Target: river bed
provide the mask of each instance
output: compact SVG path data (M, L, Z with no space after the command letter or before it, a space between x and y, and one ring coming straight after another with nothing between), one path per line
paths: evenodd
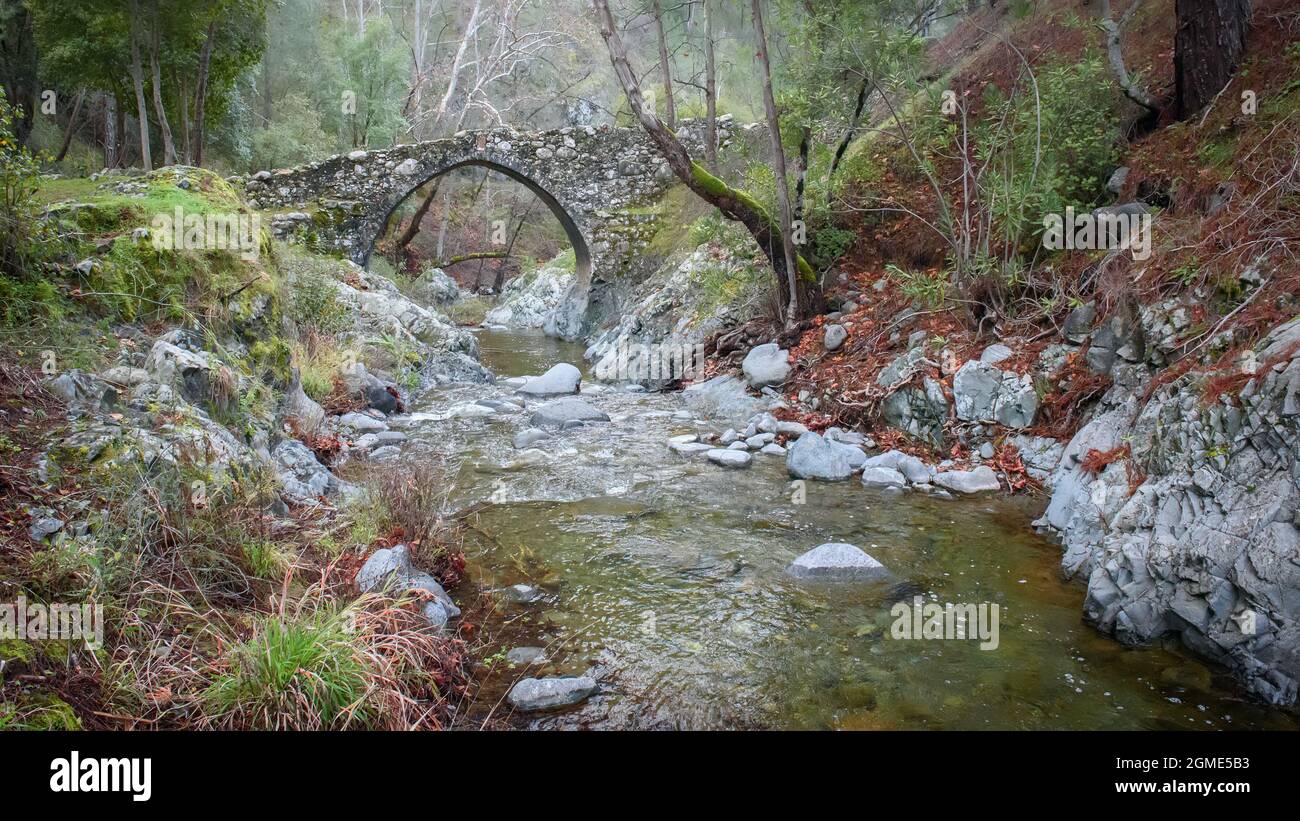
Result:
M665 446L669 436L719 429L683 416L680 396L607 390L582 397L611 416L611 422L565 432L536 446L546 457L521 458L511 441L540 400L529 400L527 413L447 418L448 409L480 399L512 395L508 386L463 385L430 390L418 398L405 425L407 456L452 464L451 508L476 507L466 518L468 577L452 594L461 602L520 582L538 588L540 599L524 604L502 600L486 631L505 643L482 666L476 712L537 728L1144 729L1295 728L1294 718L1243 699L1228 676L1171 647L1126 648L1081 621L1082 585L1061 580L1059 547L1029 528L1042 500L996 497L941 499L914 493L892 498L852 482L807 484L803 500L793 492L783 458L755 454L753 467L737 472L675 455ZM892 604L923 601L999 605L998 647L982 650L978 640L905 640L891 637ZM480 331L483 363L500 377L538 374L561 360L584 367L581 347L529 332ZM855 543L891 570L889 580L865 584L810 584L787 577L783 569L798 555L827 540ZM577 707L555 713L511 716L503 694L522 676L586 673L601 681L601 692ZM520 644L544 647L547 663L511 666L502 653Z

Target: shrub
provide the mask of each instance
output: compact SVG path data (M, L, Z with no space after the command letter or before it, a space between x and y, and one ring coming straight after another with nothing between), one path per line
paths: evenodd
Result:
M227 661L230 670L219 676L202 696L209 719L218 724L267 729L315 729L365 726L374 709L364 700L369 688L367 666L353 639L349 624L353 611L320 609L291 616L273 615L260 618L254 625L252 637L230 650Z

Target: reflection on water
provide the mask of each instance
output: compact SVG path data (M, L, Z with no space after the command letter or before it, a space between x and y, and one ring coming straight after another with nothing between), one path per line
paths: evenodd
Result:
M1059 548L1031 531L1026 502L995 498L940 500L912 494L890 499L854 483L808 483L805 504L795 504L781 458L757 456L753 469L735 472L676 457L664 445L668 436L710 428L679 416L683 407L678 396L603 392L583 397L611 415L612 422L564 433L537 445L546 457L522 458L510 445L537 401L524 413L434 421L447 406L510 393L507 387L464 386L429 392L415 409L433 415L410 425L409 452L461 462L452 499L458 507L488 501L467 518L471 579L458 595L524 583L540 588L542 598L529 604L504 603L497 631L511 643L547 646L548 664L527 669L498 663L484 677L484 700L491 703L522 675L595 672L604 686L602 694L572 711L526 720L531 726L877 728L1201 728L1293 727L1292 717L1241 700L1226 677L1172 649L1123 647L1081 623L1082 589L1058 577ZM998 603L1000 643L996 650L980 651L977 641L892 639L890 606L918 595L928 602ZM850 541L889 567L889 580L845 586L796 582L782 571L795 556L824 541ZM541 372L559 360L581 365L581 347L526 333L482 332L483 362L501 377Z

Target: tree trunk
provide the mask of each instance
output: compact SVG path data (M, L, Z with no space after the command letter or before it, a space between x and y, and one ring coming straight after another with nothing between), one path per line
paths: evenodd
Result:
M1238 65L1243 52L1251 13L1250 0L1175 0L1177 23L1174 60L1177 109L1179 118L1184 119L1205 107L1229 82Z
M115 96L109 93L102 94L104 125L104 167L110 169L115 168L118 160L118 151L117 108Z
M129 37L130 41L131 61L130 71L135 93L140 136L141 162L145 172L153 169L152 163L147 110L144 91L142 63L139 48L138 25L139 13L138 0L131 0L130 5L131 24Z
M676 130L676 114L672 82L671 66L663 21L662 9L660 0L653 0L652 9L657 33L660 64L665 95L665 115L667 127L671 130Z
M443 195L443 200L440 218L440 223L435 250L435 254L438 258L442 258L445 250L446 239L449 226L450 204L450 189L445 189Z
M784 303L790 301L787 257L781 241L780 226L757 201L744 192L733 188L693 161L684 146L647 107L636 75L630 64L626 48L619 35L607 0L592 0L602 36L606 43L616 73L632 111L676 176L700 198L717 208L725 218L742 223L766 255L776 275L776 281ZM812 276L811 269L797 256L796 261L800 272Z
M717 149L717 102L716 69L713 18L713 14L709 7L709 0L704 0L705 24L706 121L705 157L707 167L712 174L718 174Z
M162 99L161 80L159 57L161 20L158 11L157 0L154 0L150 57L152 76L152 94L156 113L164 145L164 165L172 165L177 162L177 158L174 141Z
M75 132L77 119L83 104L85 96L85 89L83 88L78 90L73 109L70 116L65 132L61 147L55 158L56 162L62 161L65 157L69 149L73 136Z
M195 96L195 122L193 132L193 150L194 164L202 168L205 137L205 109L211 58L216 28L216 18L209 23L204 44L201 51Z
M798 280L798 271L794 257L791 207L789 196L787 168L780 130L779 118L773 94L770 65L767 52L767 43L760 0L751 0L751 9L762 74L763 96L773 152L773 167L780 222L780 236L790 297L785 318L788 327L803 319L803 297Z
M430 208L438 192L442 178L439 177L433 181L427 194L416 211L412 219L397 241L394 247L395 251L404 251L418 234L423 220Z

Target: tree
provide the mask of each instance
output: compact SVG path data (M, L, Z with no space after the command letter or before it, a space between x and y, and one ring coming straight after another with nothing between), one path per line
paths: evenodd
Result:
M13 128L16 139L22 144L26 144L32 128L37 87L37 52L33 30L33 21L30 12L21 0L0 0L0 83L10 104L15 110Z
M702 0L705 17L705 62L706 132L705 153L707 169L714 174L718 174L717 151L717 78L713 12L709 7L709 0Z
M674 99L673 87L672 68L664 25L662 8L660 0L652 0L652 12L657 33L660 67L665 97L665 115L667 127L673 131L676 127L676 109Z
M139 47L140 34L139 29L139 13L138 0L130 0L130 31L129 35L130 57L130 73L135 94L140 141L142 165L146 171L152 170L152 161L148 119L147 118L144 88L143 72Z
M760 64L762 69L761 80L768 127L772 145L776 193L779 211L781 243L789 298L786 310L787 325L792 325L802 318L804 308L795 257L786 160L780 132L780 120L773 91L767 40L763 17L761 0L751 0L751 11Z
M1177 24L1174 55L1176 102L1179 119L1184 119L1205 107L1227 85L1238 65L1243 52L1251 13L1250 0L1176 0L1175 7Z
M693 160L681 142L647 107L637 76L631 65L627 50L618 31L607 0L592 0L602 37L606 43L614 69L631 110L675 175L700 198L717 208L724 217L744 225L772 265L783 307L799 303L791 296L789 284L793 280L786 275L790 269L780 226L760 203L750 195L729 185ZM795 278L811 281L814 277L811 267L798 254L794 254ZM788 321L792 312L786 309Z

